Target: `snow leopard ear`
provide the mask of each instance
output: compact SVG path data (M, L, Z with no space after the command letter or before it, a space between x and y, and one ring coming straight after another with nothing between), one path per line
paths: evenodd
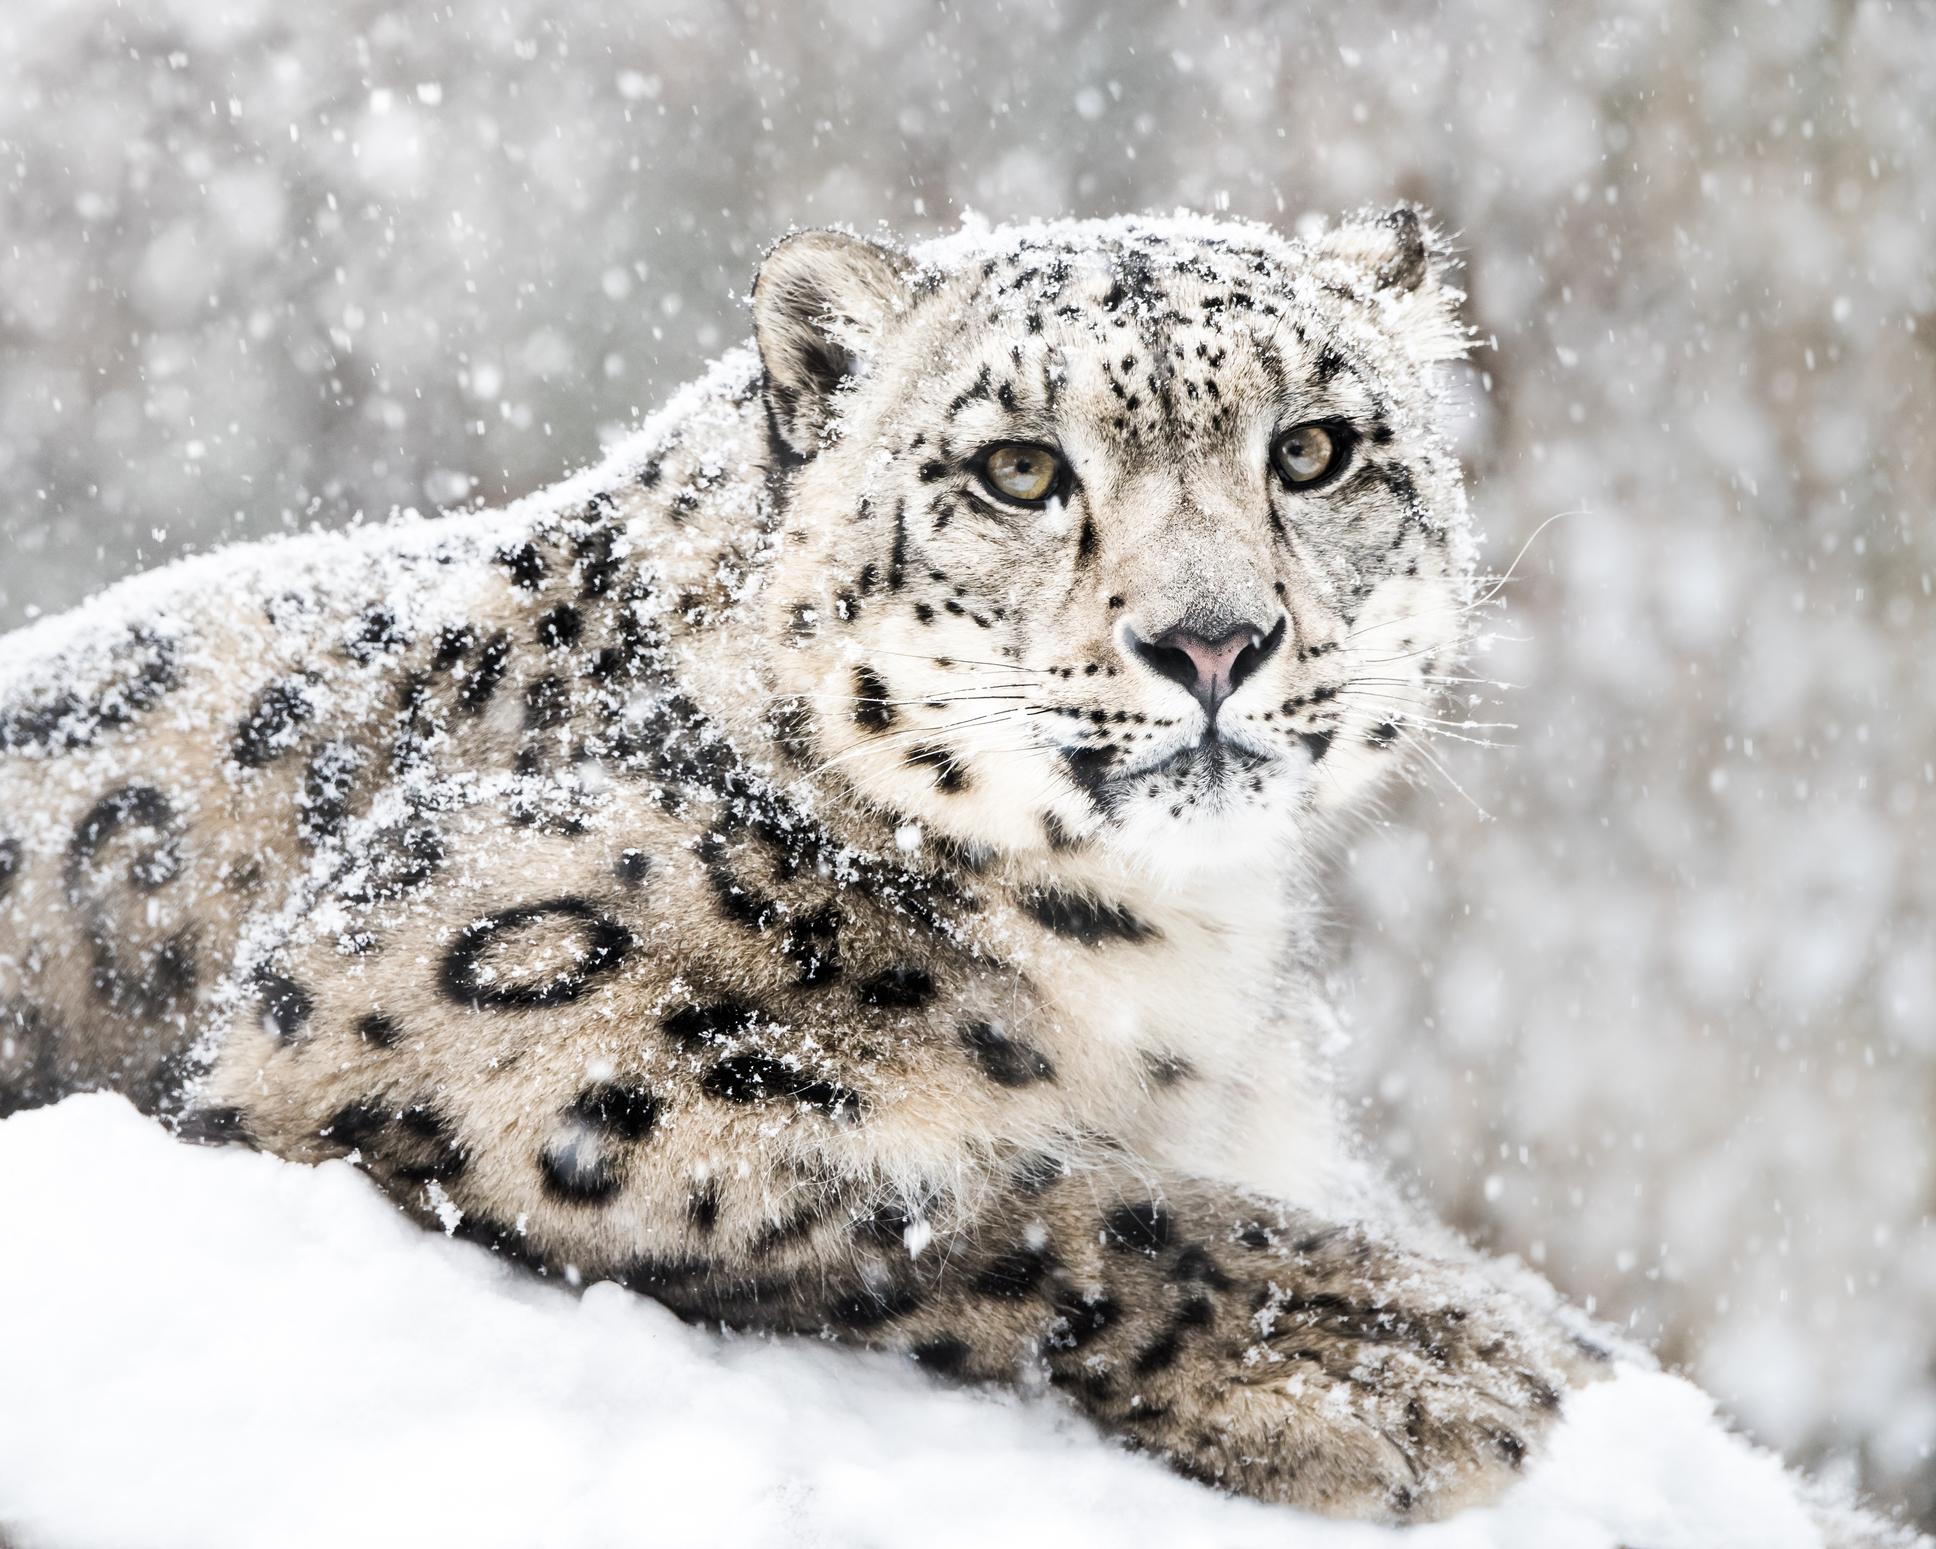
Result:
M1411 204L1359 211L1316 239L1314 253L1345 265L1358 284L1368 283L1385 302L1386 315L1406 347L1421 361L1434 362L1463 356L1468 340L1456 314L1465 294L1451 282L1456 264L1450 246L1423 209Z
M832 417L832 397L843 381L855 375L892 316L906 303L908 258L864 238L833 231L804 231L785 238L765 256L753 292L755 337L765 371L768 412L775 432L802 459L813 456Z

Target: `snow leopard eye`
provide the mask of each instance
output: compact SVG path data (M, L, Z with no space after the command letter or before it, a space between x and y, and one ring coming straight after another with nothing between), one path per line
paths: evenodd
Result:
M1291 487L1307 488L1323 482L1340 470L1349 452L1350 439L1346 428L1338 424L1312 421L1294 426L1279 436L1272 449L1273 463L1284 482Z
M1064 479L1064 466L1060 457L1048 448L1029 443L1002 443L987 449L980 455L978 471L983 484L996 496L1008 503L1031 506L1043 505L1060 487Z

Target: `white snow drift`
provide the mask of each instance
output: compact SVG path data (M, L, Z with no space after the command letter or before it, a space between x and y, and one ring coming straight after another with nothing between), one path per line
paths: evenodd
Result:
M1120 1450L1055 1401L946 1389L892 1360L805 1342L717 1337L607 1283L577 1292L515 1272L483 1250L412 1226L347 1162L307 1167L240 1150L181 1146L118 1098L95 1094L0 1121L0 1541L19 1549L264 1549L313 1545L616 1546L1194 1546L1406 1545L1408 1549L1812 1549L1821 1542L1793 1480L1772 1459L1724 1432L1701 1392L1674 1377L1633 1371L1575 1396L1555 1442L1500 1506L1416 1530L1333 1523L1212 1493Z

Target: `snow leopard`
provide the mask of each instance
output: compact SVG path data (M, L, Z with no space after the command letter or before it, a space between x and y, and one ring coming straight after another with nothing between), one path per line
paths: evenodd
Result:
M1421 210L1400 205L1291 235L1236 220L1181 215L970 230L914 247L832 230L796 231L766 253L751 291L752 335L594 467L507 509L416 515L217 551L141 577L0 644L0 1111L112 1087L192 1141L249 1145L301 1163L346 1157L413 1217L571 1287L615 1280L700 1325L834 1339L899 1355L946 1380L1055 1390L1123 1442L1208 1485L1338 1516L1422 1521L1505 1490L1606 1355L1577 1320L1385 1199L1361 1166L1322 1069L1334 1033L1315 933L1328 844L1406 769L1463 657L1477 600L1472 530L1448 427L1446 369L1467 347L1453 250Z

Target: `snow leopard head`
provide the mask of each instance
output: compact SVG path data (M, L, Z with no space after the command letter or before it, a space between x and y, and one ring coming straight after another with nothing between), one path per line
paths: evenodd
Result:
M782 526L765 624L779 682L811 729L812 756L867 798L964 844L1006 855L1103 847L1169 867L1196 868L1260 857L1312 830L1399 763L1466 631L1472 562L1459 470L1442 434L1436 369L1465 348L1445 246L1416 210L1404 207L1359 215L1304 242L1250 224L1193 218L1047 224L947 239L907 252L825 230L788 237L764 261L753 295Z

